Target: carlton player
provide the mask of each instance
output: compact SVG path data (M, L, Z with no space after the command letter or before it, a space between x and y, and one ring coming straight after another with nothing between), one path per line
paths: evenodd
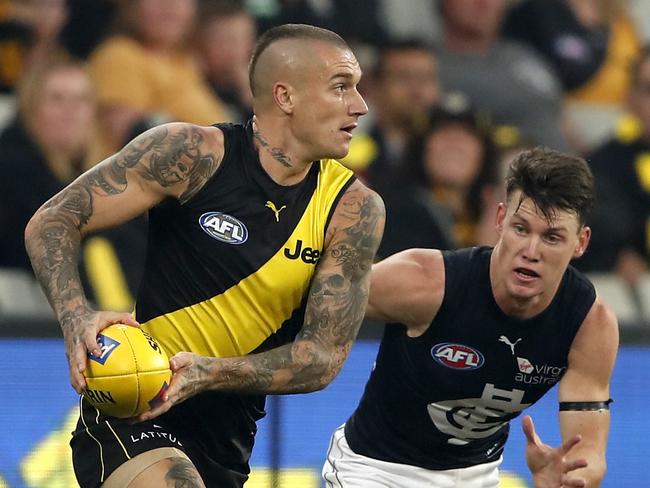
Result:
M605 454L609 423L609 385L618 345L617 321L608 307L597 297L593 285L568 263L585 252L591 233L584 220L594 201L593 178L585 160L537 147L520 155L511 165L506 181L506 203L499 204L496 223L500 238L494 248L475 248L452 251L413 249L395 255L373 266L367 317L400 323L387 325L374 368L359 406L344 426L334 433L322 474L328 487L420 487L497 488L498 471L511 420L539 399L555 384L559 384L559 416L563 445L555 449L541 442L529 417L523 419L527 441L526 456L536 487L597 487L605 475Z

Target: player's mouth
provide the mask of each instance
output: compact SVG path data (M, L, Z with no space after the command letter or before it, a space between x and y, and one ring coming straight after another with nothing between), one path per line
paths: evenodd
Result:
M533 270L529 268L520 267L515 269L514 272L518 279L523 282L531 282L541 277L539 274Z
M357 123L354 123L350 124L341 128L340 130L346 133L351 137L352 137L352 133L355 128L356 128L358 124Z

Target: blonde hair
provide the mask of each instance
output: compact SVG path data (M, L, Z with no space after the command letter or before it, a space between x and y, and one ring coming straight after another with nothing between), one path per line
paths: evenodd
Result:
M85 63L61 52L51 56L46 60L31 67L22 77L17 87L17 92L18 112L22 121L30 128L35 114L42 100L44 90L45 86L51 75L57 72L71 70L79 70L87 73L87 69Z
M45 87L52 75L63 71L76 70L83 72L90 78L88 74L87 65L82 61L72 57L63 51L59 51L54 55L50 56L46 61L37 64L30 68L22 77L17 87L17 101L18 117L28 132L35 136L35 118L43 99ZM102 155L97 141L99 136L96 124L94 120L91 129L91 134L86 153L81 162L83 169L87 169L95 163Z

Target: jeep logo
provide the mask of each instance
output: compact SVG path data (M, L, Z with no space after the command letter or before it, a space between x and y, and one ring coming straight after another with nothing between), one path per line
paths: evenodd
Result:
M296 244L295 248L292 252L289 248L284 248L284 254L286 258L293 260L301 259L304 263L309 264L316 264L320 258L321 252L310 247L303 247L303 240L298 240Z

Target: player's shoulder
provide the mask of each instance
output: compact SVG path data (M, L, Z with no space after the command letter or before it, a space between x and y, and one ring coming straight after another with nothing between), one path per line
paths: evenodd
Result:
M385 209L383 200L380 195L357 179L355 179L344 191L337 203L327 229L326 245L331 242L333 237L342 232L348 234L357 233L359 238L365 237L377 241L377 247L383 233L385 218Z
M355 180L345 191L341 198L341 203L346 205L355 204L359 205L362 204L366 206L368 210L380 213L385 215L385 206L382 198L378 193L371 189L358 179Z
M184 122L170 122L157 126L158 128L166 130L171 134L182 134L192 137L196 140L197 135L203 138L210 143L221 143L223 146L224 132L219 126L205 126Z
M207 127L181 122L173 122L156 126L139 135L122 149L121 154L126 160L141 159L143 154L153 151L159 164L152 164L154 159L146 163L144 169L152 174L145 179L158 182L165 190L166 195L178 198L182 202L186 202L193 196L215 175L223 160L225 148L223 131L216 127ZM177 165L177 171L171 177L164 167Z
M598 295L597 296L585 318L583 324L598 324L595 326L602 330L603 328L610 329L614 329L618 332L618 321L612 307L607 303Z
M443 252L437 249L425 248L411 248L397 253L385 259L387 260L396 261L416 267L420 268L424 274L432 275L444 269L444 265Z
M587 371L592 375L599 376L604 383L608 383L615 361L619 345L619 333L617 320L610 306L597 297L590 309L572 343L569 358L569 370Z
M176 148L185 150L189 154L209 154L217 160L220 160L224 150L224 133L220 128L213 126L202 126L184 122L171 122L156 126L143 134L159 140L164 139L167 143Z
M386 320L399 322L408 326L411 335L420 335L426 330L439 309L444 297L445 287L445 272L442 252L434 249L413 248L396 253L373 265L371 287L371 303L376 310L389 310L384 316Z
M348 188L346 188L338 203L335 211L333 220L337 219L337 225L341 225L346 226L346 221L351 225L360 220L363 222L373 223L378 220L382 220L382 233L383 231L383 222L385 219L385 207L382 197L376 192L368 187L357 178Z
M443 253L439 249L423 248L411 248L398 253L388 258L400 263L401 269L412 271L408 274L412 279L418 277L412 281L419 283L426 289L434 291L440 291L444 290L445 275L445 265Z
M607 350L616 351L618 347L619 339L619 332L618 321L612 307L605 302L598 295L584 319L574 342L574 346L584 347L585 344L591 344L595 347L601 348L604 354Z

